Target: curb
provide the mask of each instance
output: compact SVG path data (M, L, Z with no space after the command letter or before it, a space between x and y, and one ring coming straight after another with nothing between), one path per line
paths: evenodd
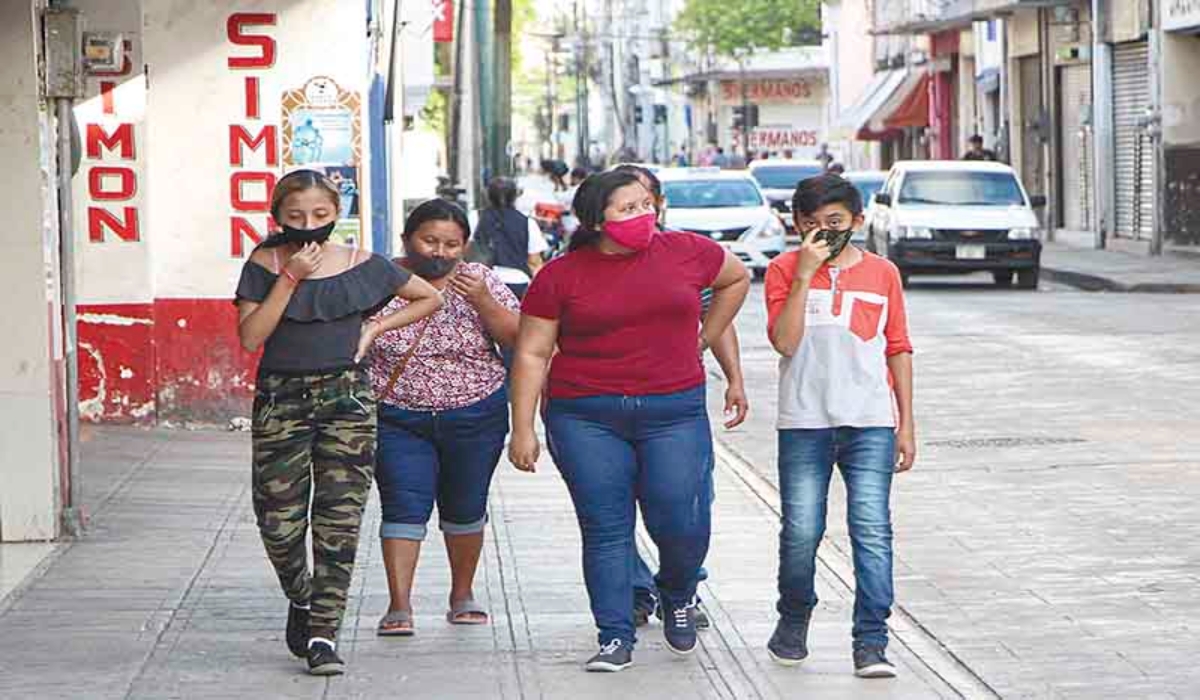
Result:
M1142 283L1130 285L1121 283L1110 278L1076 271L1049 267L1043 264L1041 268L1042 275L1046 278L1088 292L1148 293L1165 294L1200 294L1200 284L1190 283Z

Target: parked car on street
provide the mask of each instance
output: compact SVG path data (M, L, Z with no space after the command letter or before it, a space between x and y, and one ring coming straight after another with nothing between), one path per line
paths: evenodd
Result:
M778 213L785 227L788 244L798 245L800 241L795 231L792 216L792 199L797 185L801 180L824 173L822 162L815 160L781 159L766 159L752 161L748 167L749 172L759 184L771 205Z
M1029 196L1011 166L987 161L899 161L893 166L882 189L876 195L871 209L867 248L888 258L899 267L904 282L913 274L956 274L990 270L997 285L1010 286L1015 275L1020 288L1036 289L1040 273L1041 234L1035 208L1046 206L1044 196Z
M856 245L865 245L870 224L871 205L875 195L882 187L889 172L880 170L848 171L842 176L852 183L860 193L866 218L863 225L852 238L852 242Z
M666 204L665 226L669 229L687 231L710 237L731 251L759 277L764 275L770 261L785 249L784 228L776 211L772 209L755 179L743 171L723 171L712 168L665 168L657 173L662 183Z

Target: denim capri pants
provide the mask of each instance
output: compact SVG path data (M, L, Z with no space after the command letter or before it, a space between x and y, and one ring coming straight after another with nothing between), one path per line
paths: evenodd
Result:
M463 408L444 411L408 410L385 403L379 403L376 479L382 504L381 539L424 540L434 503L438 509L441 530L448 535L464 535L482 532L487 521L487 500L491 479L504 449L509 427L507 391L503 387L484 399Z

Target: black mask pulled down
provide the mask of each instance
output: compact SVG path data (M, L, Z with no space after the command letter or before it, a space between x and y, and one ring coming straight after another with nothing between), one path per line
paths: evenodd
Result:
M310 243L324 243L329 239L335 226L336 221L331 221L323 226L311 229L299 229L286 225L282 225L282 232L268 237L261 245L268 248L276 247L291 243L302 245Z

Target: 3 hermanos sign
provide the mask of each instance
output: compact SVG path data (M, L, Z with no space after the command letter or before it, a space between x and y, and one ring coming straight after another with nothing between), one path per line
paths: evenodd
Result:
M1163 0L1162 7L1163 17L1162 24L1165 31L1174 31L1200 30L1200 0Z

